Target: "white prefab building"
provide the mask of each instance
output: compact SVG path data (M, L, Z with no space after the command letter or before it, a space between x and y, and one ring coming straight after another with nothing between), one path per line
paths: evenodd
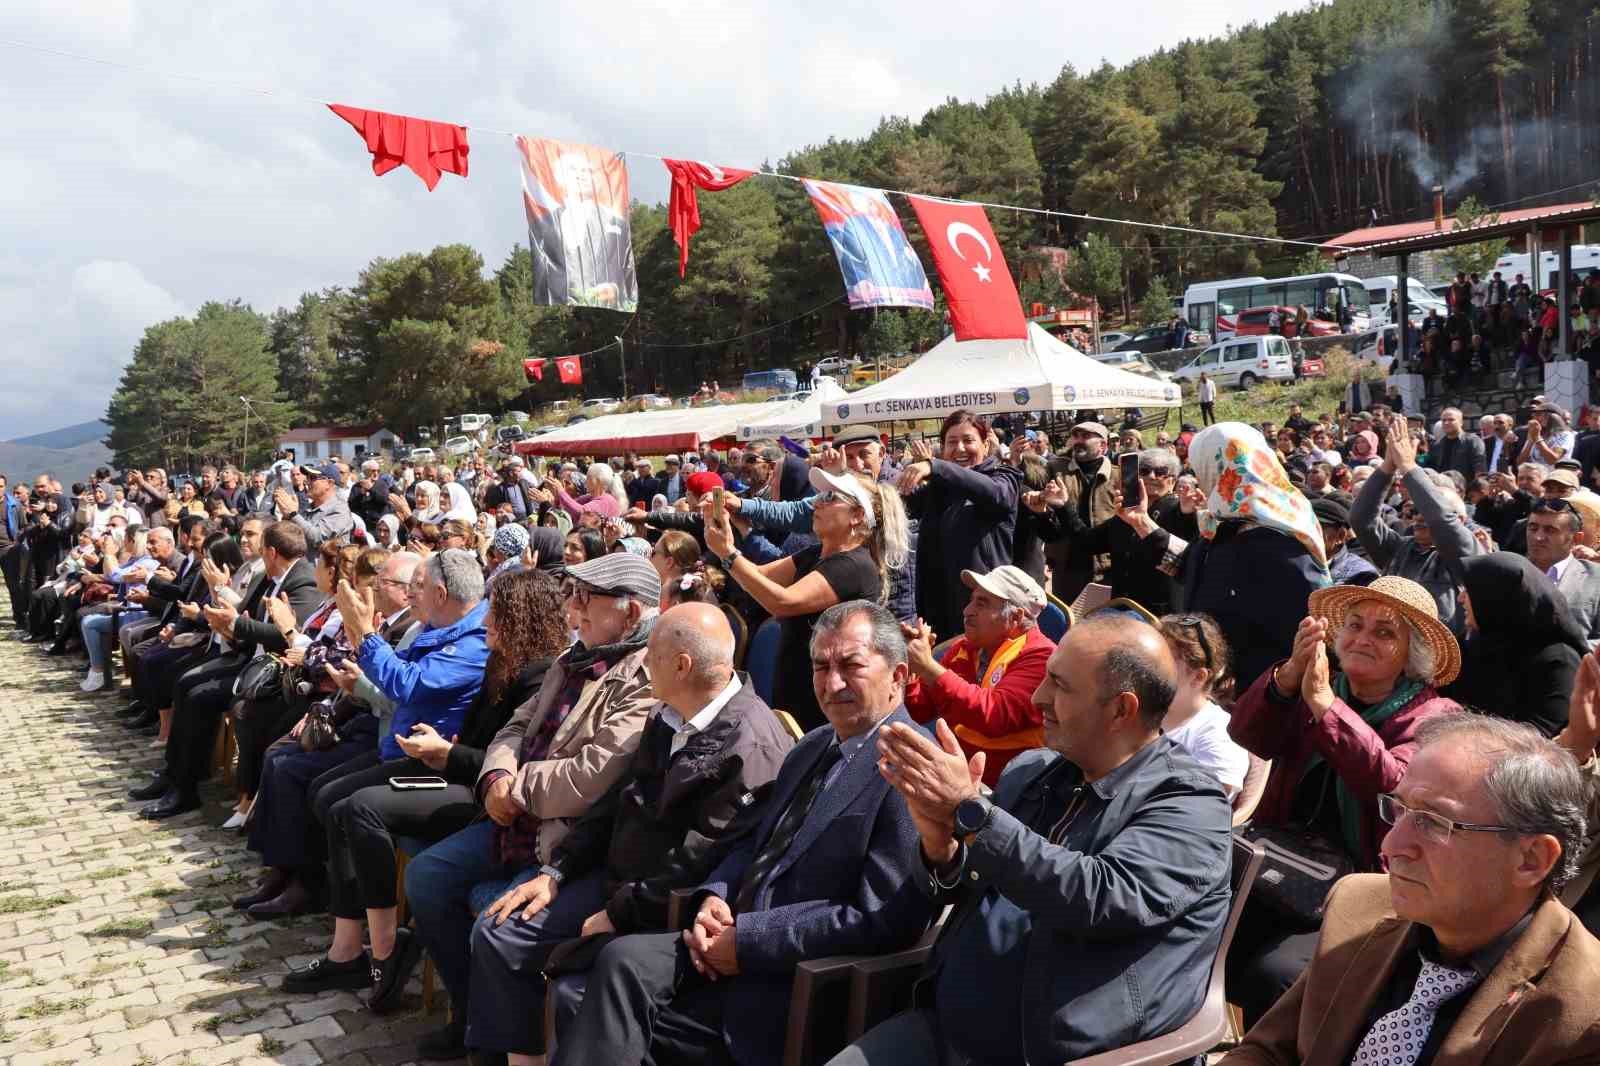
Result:
M394 452L400 440L395 434L378 424L358 426L311 425L291 429L277 439L277 449L293 449L298 460L343 458L352 461L360 456Z

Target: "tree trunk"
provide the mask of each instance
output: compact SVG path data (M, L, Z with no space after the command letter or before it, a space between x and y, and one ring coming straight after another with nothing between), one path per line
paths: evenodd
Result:
M1503 75L1497 75L1495 79L1497 109L1500 123L1503 161L1506 185L1505 196L1509 201L1517 198L1517 181L1514 166L1514 157L1510 119L1506 106Z

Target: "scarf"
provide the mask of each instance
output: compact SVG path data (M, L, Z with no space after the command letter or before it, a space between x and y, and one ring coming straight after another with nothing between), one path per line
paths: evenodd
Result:
M975 674L981 673L976 680L980 688L993 689L1003 677L1009 664L1021 654L1027 643L1027 633L1001 643L986 666L973 655L971 647L964 636L946 655L944 663L947 669L954 669L957 663L973 658ZM1044 746L1042 727L1037 726L1000 736L986 736L965 725L957 725L954 730L956 736L970 747L1012 750L1025 750Z
M1207 427L1194 437L1188 454L1200 487L1208 496L1207 509L1198 515L1200 532L1207 539L1213 539L1222 521L1232 520L1275 530L1298 540L1326 573L1327 557L1318 521L1306 497L1292 485L1275 452L1255 429L1242 423L1226 422Z
M1363 854L1361 835L1361 812L1359 804L1340 777L1335 773L1335 794L1344 846L1351 857L1358 857ZM1427 683L1402 676L1387 699L1360 714L1362 721L1375 729L1412 701L1426 687ZM1353 708L1353 697L1347 677L1342 671L1333 677L1334 696ZM1302 780L1325 761L1321 754L1313 753L1302 776Z

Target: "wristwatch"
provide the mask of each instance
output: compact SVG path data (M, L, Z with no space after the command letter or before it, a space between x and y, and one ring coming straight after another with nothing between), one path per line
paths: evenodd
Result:
M549 877L555 885L560 886L564 879L564 875L553 865L545 864L540 867L538 873Z
M742 551L737 548L733 548L728 555L720 558L724 569L730 571L736 561L742 557Z
M966 840L983 830L992 818L994 807L990 801L980 796L975 796L962 801L956 808L954 814L954 837L958 840Z

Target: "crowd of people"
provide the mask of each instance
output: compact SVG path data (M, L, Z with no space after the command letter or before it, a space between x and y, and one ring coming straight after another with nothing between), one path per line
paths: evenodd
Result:
M163 753L160 772L129 787L140 816L158 822L203 811L260 858L261 880L233 904L254 919L331 914L326 950L282 979L285 996L359 989L373 1013L392 1012L425 955L449 996L448 1020L418 1043L423 1060L776 1064L784 1058L786 1010L800 962L932 945L909 1000L831 1058L834 1064L1066 1062L1174 1031L1202 1007L1228 919L1236 835L1266 849L1226 959L1226 991L1247 1025L1226 1063L1600 1062L1600 1011L1586 993L1600 965L1600 494L1600 421L1537 401L1469 426L1450 408L1431 426L1386 407L1143 436L1084 412L1066 434L958 410L931 436L897 442L861 425L805 451L777 444L575 463L477 455L449 465L276 459L264 470L104 471L69 492L47 475L3 489L0 554L17 639L53 656L85 656L82 690L125 696L114 721ZM214 758L224 727L236 740L236 766ZM201 788L214 775L231 782L220 807Z

